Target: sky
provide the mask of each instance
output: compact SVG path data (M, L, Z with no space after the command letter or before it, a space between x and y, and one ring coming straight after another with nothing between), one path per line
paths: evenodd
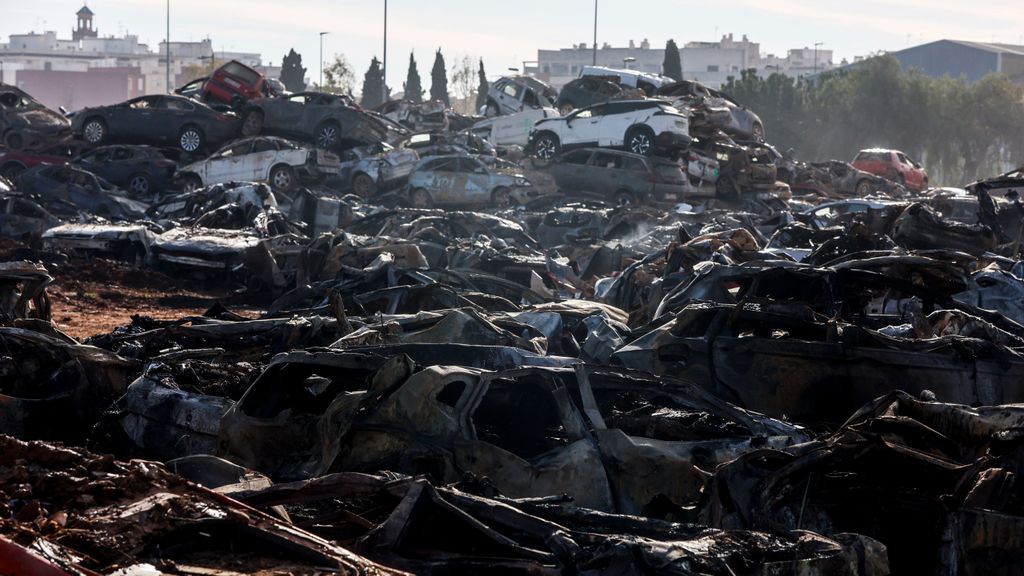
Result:
M787 50L822 43L822 49L833 49L836 62L883 50L890 51L942 38L1024 44L1024 13L1018 0L937 1L931 0L728 0L721 2L682 0L598 0L598 42L621 47L648 38L652 46L661 48L670 37L681 46L688 41L713 41L728 33L760 43L762 52L784 56ZM388 5L388 84L399 90L405 78L410 51L414 52L424 86L429 86L429 73L436 49L441 48L449 68L462 57L482 58L489 77L496 77L537 58L537 48L562 48L593 39L594 0L389 0ZM360 81L372 57L382 55L385 0L170 0L171 41L194 41L210 37L216 50L260 52L264 62L278 65L291 47L302 54L308 78L317 80L320 32L329 32L323 43L324 59L329 61L334 53L345 54ZM95 12L94 25L102 35L136 34L154 50L165 35L166 0L88 0L88 6ZM9 34L56 29L60 38L69 38L81 0L0 0L0 41L6 42Z

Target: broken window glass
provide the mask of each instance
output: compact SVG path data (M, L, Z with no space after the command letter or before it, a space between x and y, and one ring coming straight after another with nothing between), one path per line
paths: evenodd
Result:
M544 379L523 377L517 380L494 380L490 382L488 390L472 415L472 419L477 439L490 443L525 459L529 459L547 452L564 446L569 443L557 404Z

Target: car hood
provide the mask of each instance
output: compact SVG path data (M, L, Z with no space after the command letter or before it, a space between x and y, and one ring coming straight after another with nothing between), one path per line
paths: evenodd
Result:
M39 109L29 110L21 113L8 116L8 126L15 127L41 132L59 132L67 129L71 124L69 120L60 114L51 110L43 108Z

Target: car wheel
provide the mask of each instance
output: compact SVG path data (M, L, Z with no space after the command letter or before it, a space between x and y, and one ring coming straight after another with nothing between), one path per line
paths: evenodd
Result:
M16 150L22 150L24 146L24 141L23 137L19 132L15 131L11 131L7 136L5 140L6 144L9 149Z
M105 123L100 119L94 118L89 120L84 124L82 132L84 139L91 144L98 144L104 141L106 137L106 128Z
M565 116L572 112L575 108L574 104L570 102L565 102L559 107L560 115Z
M725 199L739 199L740 193L732 179L728 177L720 177L716 182L716 196Z
M643 127L638 127L630 130L627 134L625 139L626 143L626 148L631 152L647 156L654 152L654 137L652 132L649 128Z
M503 208L511 207L513 203L509 189L505 187L497 187L492 194L492 199L493 203L496 207Z
M757 141L764 141L765 136L765 132L763 126L759 123L754 123L751 130L752 134L752 138Z
M358 173L353 179L353 190L355 194L365 199L369 198L375 194L377 190L376 184L370 176L364 173Z
M340 137L340 130L338 124L334 122L325 122L318 127L316 134L316 143L319 148L326 149L331 149L337 145Z
M556 135L550 132L542 132L537 138L534 144L534 155L545 160L550 160L558 154L560 147L559 139Z
M146 174L138 173L129 178L128 188L132 193L138 196L143 196L148 195L151 191L152 187L150 179Z
M631 206L637 204L636 198L631 192L623 190L616 192L613 198L614 204L617 206Z
M869 196L872 192L871 188L872 188L870 181L865 178L857 183L855 190L856 195L859 197L864 197Z
M499 110L497 104L493 102L488 102L485 109L485 117L495 117L499 115Z
M243 136L250 137L259 135L262 131L264 120L264 115L262 111L258 110L251 110L247 112L243 121L241 132Z
M184 151L190 153L195 153L202 149L204 144L204 137L202 131L196 126L190 125L182 128L178 139L179 147Z
M292 189L295 184L295 176L291 167L286 165L278 165L273 167L269 175L269 181L272 189L275 193L282 192L286 193Z
M0 175L12 182L25 170L25 167L19 163L15 162L11 162L4 165L0 170Z
M181 189L186 193L191 193L203 187L202 181L197 174L188 174L183 177Z
M430 208L432 205L432 200L428 192L422 188L417 188L412 191L410 195L410 204L415 208Z

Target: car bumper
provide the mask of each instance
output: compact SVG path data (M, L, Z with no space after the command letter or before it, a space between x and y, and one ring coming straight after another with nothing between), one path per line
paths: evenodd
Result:
M663 148L680 148L687 147L691 144L692 139L689 135L675 132L663 132L656 137L656 146Z

